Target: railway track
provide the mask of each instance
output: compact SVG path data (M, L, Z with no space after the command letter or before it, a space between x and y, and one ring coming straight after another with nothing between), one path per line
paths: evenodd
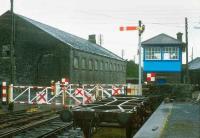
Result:
M59 111L56 112L48 111L29 113L28 113L24 111L20 111L22 112L17 112L5 115L1 115L0 120L0 138L5 137L12 137L16 135L26 131L27 130L35 128L44 124L48 124L47 126L54 126L52 124L50 125L49 124L53 120L55 124L60 125L60 127L57 127L57 132L59 129L67 127L68 124L62 124L61 125L62 121L60 121L61 123L60 124L55 122L56 118L58 121L59 117L59 114L58 116ZM52 131L54 130L56 133L56 130L54 129L52 129Z
M7 129L8 129L18 126L18 127L28 123L30 123L36 120L39 120L50 117L55 114L56 114L56 112L48 111L45 111L41 112L27 113L25 112L19 115L14 114L9 116L10 117L3 119L2 117L0 120L0 136L1 134L1 133L5 131Z
M3 115L0 116L0 129L2 125L3 124L8 122L11 123L9 122L14 122L14 121L26 118L30 118L30 117L46 113L50 113L52 111L46 111L32 112L20 111L22 112L18 112L14 113L16 112L12 113Z
M47 111L41 112L28 113L24 111L20 111L22 112L17 112L1 116L0 121L0 138L8 138L12 137L13 138L39 138L44 137L42 138L53 137L61 137L78 138L82 138L83 136L82 132L80 128L73 128L73 122L64 122L60 119L60 115L56 112ZM5 118L5 120L2 119Z
M57 116L58 117L47 119L49 120L41 120L43 121L36 123L38 124L31 124L28 126L29 128L24 131L22 131L19 133L12 136L15 138L16 136L16 138L20 137L21 138L39 138L44 137L42 138L52 137L56 137L60 133L66 130L70 130L72 127L73 122L68 122L68 123L61 121L59 117Z

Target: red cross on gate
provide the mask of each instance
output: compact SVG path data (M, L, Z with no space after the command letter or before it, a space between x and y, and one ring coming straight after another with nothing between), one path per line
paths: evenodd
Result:
M38 101L42 100L46 102L46 101L45 97L46 93L42 94L39 94L39 98Z
M112 95L120 95L120 90L122 89L118 88L114 88L113 86L112 90L114 91Z
M84 95L86 99L85 103L91 103L92 101L91 96L87 96L85 93Z
M82 97L83 96L82 91L82 89L81 88L77 88L75 91L75 95L79 95L79 93Z

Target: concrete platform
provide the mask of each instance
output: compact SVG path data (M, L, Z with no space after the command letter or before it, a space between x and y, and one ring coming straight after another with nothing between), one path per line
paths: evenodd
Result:
M187 102L182 102L184 103L162 103L142 127L136 134L133 138L200 138L200 105Z

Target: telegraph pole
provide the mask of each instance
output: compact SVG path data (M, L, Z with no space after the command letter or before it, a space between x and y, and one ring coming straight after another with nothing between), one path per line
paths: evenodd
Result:
M185 19L185 32L186 46L186 83L189 83L189 75L188 62L188 20L186 16Z
M13 84L15 83L15 66L14 51L14 43L15 37L14 39L15 35L15 26L14 19L13 4L13 0L10 0L11 4L11 35L10 50L10 61L11 65L10 63L11 68L10 77L10 83Z

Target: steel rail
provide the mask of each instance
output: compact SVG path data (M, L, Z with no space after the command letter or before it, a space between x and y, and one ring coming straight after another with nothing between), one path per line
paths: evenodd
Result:
M50 118L44 119L39 121L33 122L29 124L16 128L14 128L8 131L4 132L0 134L0 138L8 137L13 136L13 135L26 130L36 126L39 125L43 124L54 119L59 118L59 115L56 115Z
M55 129L49 132L48 132L45 134L39 136L40 138L43 137L41 138L46 138L51 136L60 131L61 131L66 128L71 128L73 124L73 122L69 122L71 123L65 124L65 125Z

